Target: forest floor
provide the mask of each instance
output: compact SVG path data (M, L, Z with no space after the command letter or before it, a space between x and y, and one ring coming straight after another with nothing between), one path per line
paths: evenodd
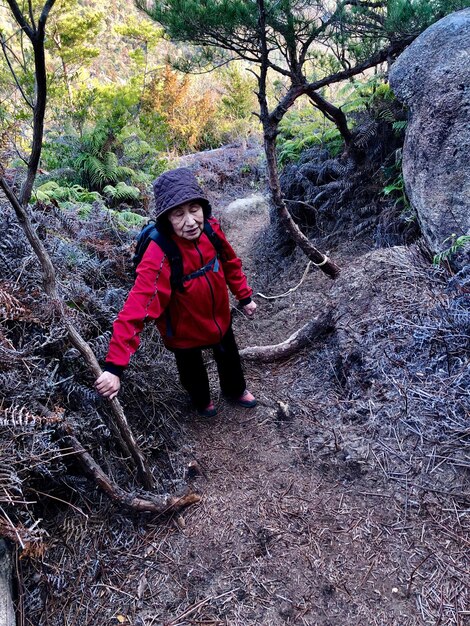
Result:
M373 303L389 304L390 333L397 333L392 320L406 308L428 307L438 280L419 265L415 273L402 271L411 258L402 248L389 258L384 251L373 251L373 242L364 238L359 242L344 241L330 254L343 269L339 283L311 268L301 286L287 297L269 300L259 297L256 320L248 320L234 311L234 328L240 347L278 343L338 300L352 302L359 321L351 322L347 311L340 312L337 332L327 335L289 359L272 364L246 363L248 385L260 403L249 411L227 404L218 391L213 363L207 354L218 415L205 420L183 410L172 414L174 441L168 456L171 472L201 495L201 501L172 519L126 518L104 500L101 511L68 511L55 525L55 563L49 552L49 564L57 590L54 613L66 624L128 624L147 626L279 626L287 624L310 626L357 626L470 625L468 455L455 462L456 448L439 449L436 438L424 435L420 415L411 415L424 396L407 397L394 373L388 376L388 387L352 350L346 355L348 327L369 351L368 339L375 337L379 352L368 355L378 364L389 336L377 332L377 320L386 313ZM224 212L224 205L241 194L239 189L222 197L217 212L255 290L268 295L282 294L299 282L307 261L299 254L283 266L271 263L269 241L264 237L269 218L266 204ZM92 550L80 567L73 552L85 533L95 537ZM77 589L73 611L59 599L64 586ZM91 578L95 582L84 589L78 582ZM246 186L244 196L263 191ZM369 268L380 268L368 284ZM398 350L390 358L398 368L399 362ZM192 473L186 468L195 461L199 470Z

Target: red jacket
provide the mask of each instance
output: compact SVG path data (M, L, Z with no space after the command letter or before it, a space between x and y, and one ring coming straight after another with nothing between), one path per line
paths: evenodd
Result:
M108 370L118 374L117 370L126 367L140 343L139 335L147 319L155 320L165 345L169 348L183 348L202 347L219 343L229 327L231 318L227 284L235 297L240 301L250 298L252 291L242 270L241 260L237 257L216 220L209 218L212 227L222 241L223 259L213 268L218 271L210 271L185 283L184 292L172 291L170 284L170 266L165 254L155 242L151 241L137 269L137 278L122 309L113 325L113 332L106 361L110 366ZM197 271L215 258L216 251L204 232L196 242L172 235L182 254L184 275Z

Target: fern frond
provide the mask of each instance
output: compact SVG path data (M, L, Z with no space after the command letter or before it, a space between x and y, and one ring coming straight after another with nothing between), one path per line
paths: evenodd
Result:
M366 146L369 142L375 135L377 131L377 123L373 120L368 123L361 126L356 129L356 136L355 143L358 147L362 148Z
M35 319L30 310L23 306L21 302L11 294L14 288L9 282L0 282L0 320L23 321L34 321Z
M11 464L1 463L0 466L0 502L10 503L23 498L22 487L22 482Z
M408 124L408 120L400 120L393 122L392 127L394 131L398 134L407 128Z
M52 425L63 421L63 409L59 409L48 417L35 415L25 406L19 406L13 405L6 409L0 409L0 426L13 428L34 427L42 427Z
M65 211L58 207L52 205L54 214L57 219L66 232L72 237L76 236L78 229L78 225L71 215L66 213Z
M111 197L116 203L121 202L128 200L132 201L136 201L140 199L141 194L140 190L136 187L128 185L124 182L119 182L115 187L111 185L107 185L103 190L103 192Z
M109 346L111 335L111 331L106 331L101 335L89 341L89 343L96 355L98 359L102 359L106 356Z
M438 254L434 256L433 263L436 267L444 260L448 259L455 254L460 251L470 246L470 235L462 235L457 238L455 234L448 238L452 240L452 244L445 250Z
M391 108L386 107L380 111L378 115L379 119L380 119L391 124L395 123L397 121L394 113Z
M351 229L352 238L358 237L368 232L370 232L374 229L377 222L377 216L372 216L362 221Z

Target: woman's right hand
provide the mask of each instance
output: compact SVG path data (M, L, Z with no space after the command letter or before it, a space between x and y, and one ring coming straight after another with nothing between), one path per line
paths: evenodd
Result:
M103 372L100 376L95 382L95 387L98 393L103 396L108 398L111 400L117 396L121 385L119 376L116 375L109 372Z

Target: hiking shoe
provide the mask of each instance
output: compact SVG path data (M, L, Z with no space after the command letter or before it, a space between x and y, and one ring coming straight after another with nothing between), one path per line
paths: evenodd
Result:
M240 397L234 399L234 403L235 402L240 406L246 408L253 408L257 405L257 401L255 397L246 389Z
M198 408L197 413L200 417L204 417L206 418L215 416L217 414L217 410L214 405L212 401L203 409L199 409Z

